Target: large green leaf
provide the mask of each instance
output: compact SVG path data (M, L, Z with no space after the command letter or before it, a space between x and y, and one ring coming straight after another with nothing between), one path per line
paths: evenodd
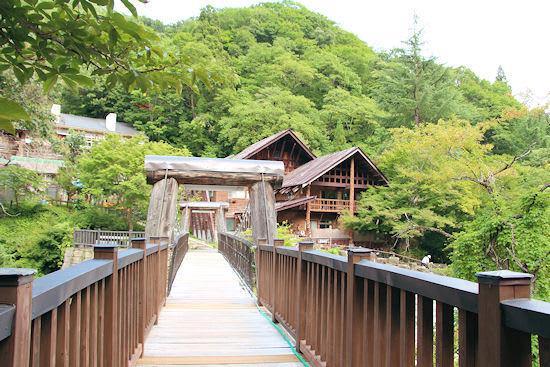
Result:
M132 14L135 17L137 17L137 12L135 7L129 2L131 1L125 0L121 0L122 2L126 7Z
M0 129L8 132L12 134L16 134L15 133L13 122L17 120L31 120L28 114L21 105L16 102L6 98L0 96Z

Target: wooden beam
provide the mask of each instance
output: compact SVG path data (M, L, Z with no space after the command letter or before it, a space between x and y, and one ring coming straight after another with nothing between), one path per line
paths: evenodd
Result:
M354 198L355 190L355 160L353 156L351 157L350 168L350 187L349 191L350 199L350 212L351 216L354 216L355 196ZM353 237L354 233L352 228L351 227L349 231L350 239L351 243L353 243Z
M294 143L289 156L289 160L293 160L293 154L296 146L296 142Z
M262 181L262 175L259 173L238 173L216 172L179 171L170 171L169 169L167 177L170 178L174 178L178 183L183 184L211 185L249 186L255 183ZM162 171L147 171L147 183L152 184L164 179L165 171L161 170ZM280 185L282 182L282 176L264 175L264 181Z
M308 202L306 205L306 235L309 237L311 237L311 202ZM311 185L308 185L307 188L306 197L312 196L311 195Z
M283 140L282 144L281 149L280 157L283 158L284 148L285 148L286 140Z

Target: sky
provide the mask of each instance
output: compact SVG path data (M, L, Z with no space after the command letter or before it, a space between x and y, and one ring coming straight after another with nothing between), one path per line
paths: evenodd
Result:
M547 18L550 13L550 1L546 0L464 0L458 1L438 0L385 0L381 1L363 0L301 0L300 3L310 10L325 16L343 29L354 34L377 51L403 46L402 41L408 39L412 31L414 13L418 16L420 26L423 30L423 56L434 56L441 63L451 67L466 66L482 78L493 82L500 64L503 68L514 95L522 102L528 89L533 97L528 103L533 106L548 100L550 96L550 44ZM147 5L132 0L140 15L170 23L198 16L201 8L209 4L216 8L235 7L247 7L260 2L247 0L148 0ZM117 9L128 14L118 0Z

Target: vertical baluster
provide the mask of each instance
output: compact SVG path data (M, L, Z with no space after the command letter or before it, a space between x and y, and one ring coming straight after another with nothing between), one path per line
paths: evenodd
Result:
M459 367L475 367L477 364L478 330L478 318L477 314L459 309L459 350Z
M53 310L41 316L41 334L40 338L41 342L40 355L40 361L39 366L44 367L55 366L56 350L57 321L57 308L54 308Z
M106 280L104 279L98 283L98 306L97 310L98 318L98 331L97 338L95 342L97 347L97 366L102 367L104 366L105 352L104 344L105 334L105 312Z
M422 296L418 296L417 332L418 348L418 367L433 367L433 300Z
M345 314L346 296L346 287L347 281L345 272L339 271L340 279L340 283L339 298L340 305L339 329L339 351L340 355L339 366L343 366L345 362L346 344L345 321L344 312Z
M346 323L347 340L346 359L346 365L349 367L361 365L363 342L363 333L361 329L362 323L362 317L361 313L363 298L363 282L356 279L354 269L355 264L361 260L370 256L370 250L362 249L349 249L347 263L347 288Z
M119 352L118 335L118 318L116 314L118 308L118 267L117 263L118 253L118 247L110 245L96 245L94 248L94 259L107 259L113 261L113 271L112 275L106 278L103 292L103 324L102 326L104 335L98 344L104 345L103 356L103 366L107 367L116 366L118 359Z
M326 316L324 326L325 330L326 350L326 361L328 365L332 365L332 360L333 354L332 347L333 339L332 328L334 315L333 294L333 285L332 280L333 268L327 268L326 296L327 301Z
M374 344L375 348L374 355L374 366L381 367L386 365L386 350L385 345L387 337L386 304L386 285L375 281L374 288L374 318L375 322L374 335Z
M320 313L318 331L319 336L318 337L319 343L318 354L320 357L321 361L326 361L326 331L324 327L326 318L327 320L326 307L327 307L326 302L327 295L326 294L326 278L325 280L326 267L321 265L320 268L321 273L320 288Z
M40 354L41 342L40 338L41 332L41 317L38 317L32 321L32 330L30 342L31 342L30 362L30 366L34 367L40 365Z
M80 321L81 323L80 328L81 332L80 341L81 339L80 348L80 366L88 366L89 356L89 349L90 317L90 287L86 287L88 288L83 289L81 295L81 317Z
M375 326L374 315L374 282L367 279L363 279L363 334L364 345L363 346L363 366L372 367L374 362L373 360L374 348L374 330Z
M319 272L319 265L315 263L312 264L313 276L312 286L313 288L313 294L312 323L312 327L311 344L312 350L319 351L319 333L318 333L320 318L319 307L320 309L320 301Z
M81 342L80 338L81 314L81 292L79 291L72 297L72 301L70 305L70 357L69 362L71 367L75 366L76 367L80 366L80 348Z
M332 328L333 334L334 335L332 343L332 361L330 365L336 366L340 361L340 354L338 348L339 335L338 333L339 319L341 316L341 310L339 306L339 300L338 293L339 289L338 285L338 271L333 270L333 296L334 312Z
M312 324L312 313L313 305L312 292L313 294L312 287L312 263L307 261L307 283L306 281L307 286L306 291L307 297L306 312L305 316L306 320L306 326L305 341L310 344L312 339L311 336L312 330L311 332Z
M415 363L415 295L402 289L400 293L400 366L405 367L413 367Z
M399 367L401 354L400 351L400 290L389 285L387 285L386 294L386 309L387 321L386 325L387 330L386 355L388 365L393 367L394 366Z
M57 329L56 356L56 366L69 367L69 340L70 317L68 299L58 307Z
M454 310L452 306L437 301L436 304L436 367L454 367Z
M296 350L300 352L300 342L305 339L306 331L306 316L307 318L306 309L308 296L307 291L307 267L304 260L302 260L302 252L313 248L313 242L299 242L299 250L297 264L297 277L296 281L297 285L296 310L297 319L296 320Z
M89 345L89 366L93 367L97 366L97 349L98 327L98 283L95 283L90 286L90 322Z

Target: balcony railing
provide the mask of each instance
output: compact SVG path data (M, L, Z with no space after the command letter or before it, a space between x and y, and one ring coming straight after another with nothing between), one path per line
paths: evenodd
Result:
M311 202L311 210L313 211L326 212L330 212L339 213L343 211L350 211L350 200L326 199L316 199ZM356 206L354 210L356 212Z

